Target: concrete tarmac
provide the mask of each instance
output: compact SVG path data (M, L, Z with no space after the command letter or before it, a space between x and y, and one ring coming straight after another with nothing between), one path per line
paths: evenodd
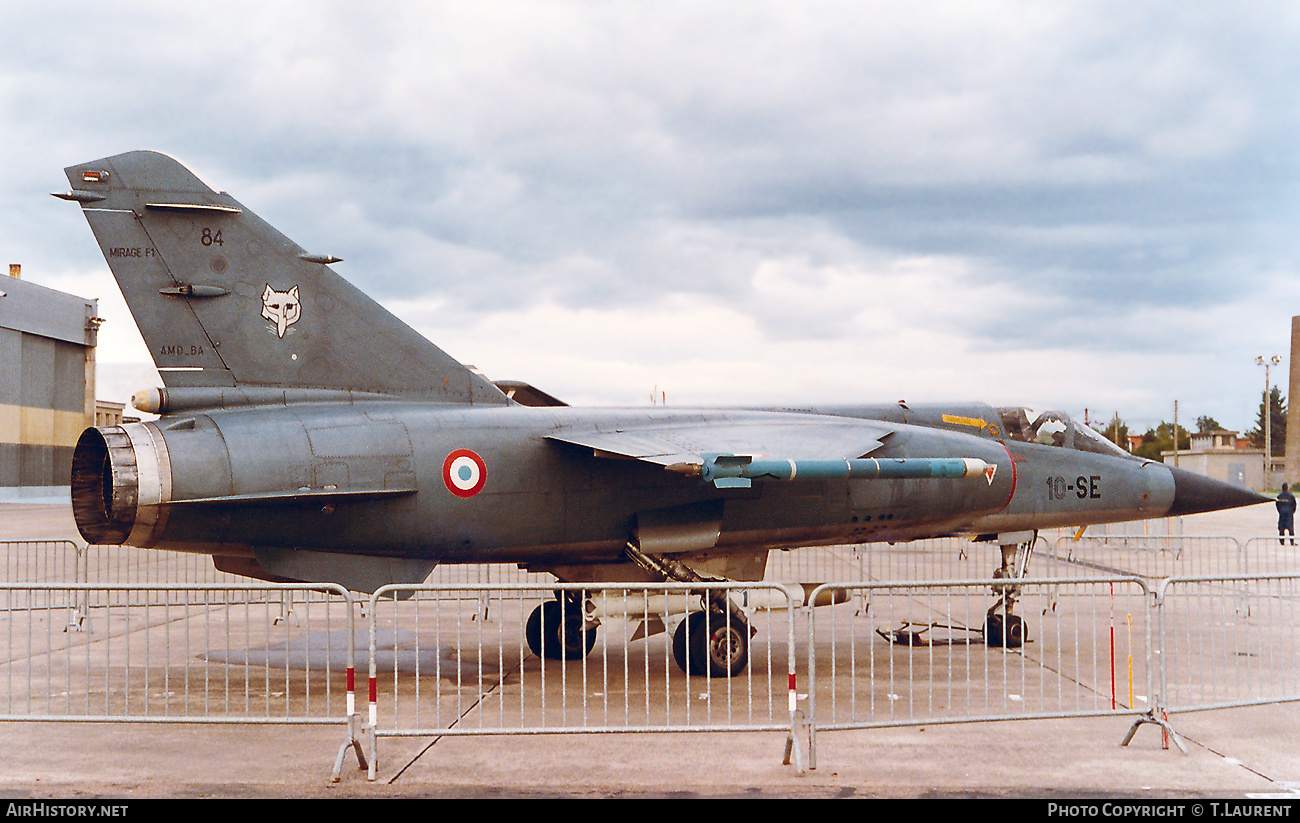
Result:
M0 772L0 795L12 798L90 799L95 798L441 797L454 798L1135 798L1274 798L1283 804L1300 799L1300 703L1181 714L1170 719L1190 750L1187 755L1163 746L1158 727L1144 725L1128 747L1119 746L1132 722L1124 717L996 722L819 733L818 768L801 776L781 762L786 736L780 733L603 734L380 739L378 780L370 783L349 750L340 783L331 783L330 768L347 735L342 727L55 722L0 722L0 745L7 754ZM67 506L0 504L0 540L78 538ZM1186 534L1230 534L1241 537L1269 534L1275 521L1271 506L1260 506L1185 519Z

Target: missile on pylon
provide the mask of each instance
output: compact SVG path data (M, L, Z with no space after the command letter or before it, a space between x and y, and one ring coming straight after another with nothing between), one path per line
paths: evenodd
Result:
M702 463L678 463L665 467L670 471L689 476L697 476L719 488L751 486L751 480L792 481L836 479L903 479L962 478L982 475L991 485L997 466L978 458L899 458L787 459L757 458L745 455L705 455Z

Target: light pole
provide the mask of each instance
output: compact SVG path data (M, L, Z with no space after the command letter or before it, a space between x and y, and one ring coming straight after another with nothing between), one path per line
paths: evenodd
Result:
M1272 460L1271 449L1271 383L1269 371L1271 366L1280 363L1280 356L1274 355L1270 359L1260 355L1256 359L1256 364L1264 366L1266 376L1263 409L1265 441L1264 483L1266 488L1270 487L1271 467Z

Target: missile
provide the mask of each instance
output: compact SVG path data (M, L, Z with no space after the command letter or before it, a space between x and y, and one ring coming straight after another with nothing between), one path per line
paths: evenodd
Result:
M719 488L732 487L749 487L752 480L791 481L837 479L910 479L984 477L991 484L997 466L978 458L903 458L781 459L759 458L742 455L704 455L702 463L679 463L666 466L667 470L687 476L697 476Z

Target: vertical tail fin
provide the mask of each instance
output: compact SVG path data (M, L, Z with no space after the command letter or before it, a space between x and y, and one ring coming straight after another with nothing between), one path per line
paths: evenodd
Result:
M505 403L505 397L487 380L463 366L333 272L327 264L338 260L308 253L223 192L217 193L175 159L155 152L135 151L66 168L72 191L56 196L80 203L167 387L275 387L340 389L421 396L448 403Z

